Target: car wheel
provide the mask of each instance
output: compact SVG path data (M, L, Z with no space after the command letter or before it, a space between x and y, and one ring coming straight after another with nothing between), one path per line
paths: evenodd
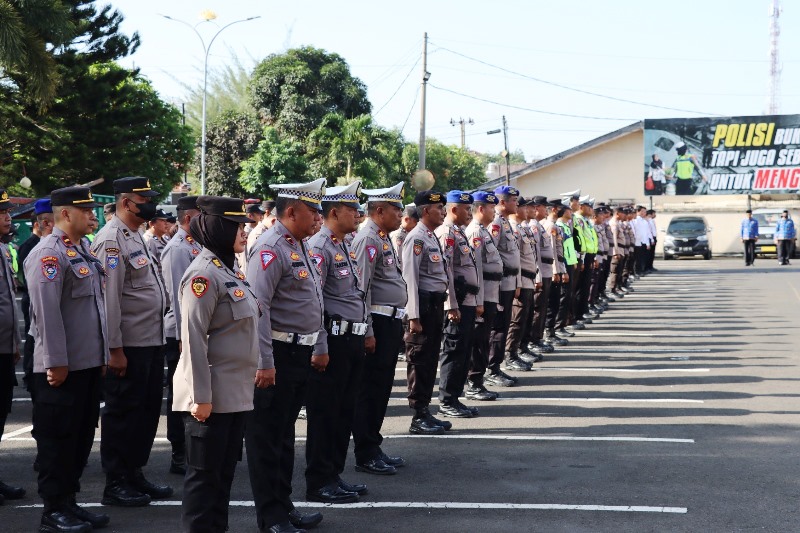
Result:
M712 254L710 251L704 255L704 259L707 260L713 259L712 258Z
M666 254L663 255L663 260L665 261L673 259L671 258L673 257Z

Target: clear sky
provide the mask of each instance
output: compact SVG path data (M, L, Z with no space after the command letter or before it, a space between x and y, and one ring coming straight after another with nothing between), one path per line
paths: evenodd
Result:
M427 102L427 135L452 144L460 143L459 127L450 126L450 119L474 119L466 130L467 147L484 152L500 152L502 135L486 136L486 131L500 127L502 114L508 118L510 149L522 149L528 159L548 156L643 118L690 117L710 115L759 115L766 110L769 63L769 0L549 0L438 0L391 2L383 0L302 0L279 2L272 0L117 0L112 4L125 15L124 32L139 31L143 45L124 65L136 64L165 99L178 102L185 96L181 83L202 83L202 47L191 30L158 16L163 13L196 24L203 9L214 10L219 25L258 14L262 18L233 26L221 34L211 49L210 68L219 67L236 56L248 63L296 46L310 45L340 54L366 85L378 124L402 128L408 140L418 140L422 37L428 31L428 69L431 73ZM799 0L782 0L780 50L782 67L780 113L800 113L800 5ZM640 105L581 93L548 83L646 104ZM206 22L198 30L209 39L217 29Z

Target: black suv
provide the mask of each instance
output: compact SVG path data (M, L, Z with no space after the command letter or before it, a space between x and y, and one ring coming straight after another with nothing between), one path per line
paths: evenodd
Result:
M679 216L672 219L669 224L664 241L663 254L664 261L680 256L692 256L701 255L707 260L712 258L710 239L710 228L705 218L701 216Z

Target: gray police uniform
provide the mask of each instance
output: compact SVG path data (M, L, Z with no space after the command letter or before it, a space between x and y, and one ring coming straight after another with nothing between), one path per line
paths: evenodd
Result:
M320 333L315 349L315 355L329 354L329 362L324 372L310 371L306 400L308 427L306 450L307 467L305 473L307 490L314 491L336 483L345 466L356 402L357 389L364 358L364 341L367 330L367 314L361 280L361 270L345 239L340 241L326 225L308 240L311 256L319 273L323 292L325 327Z
M181 306L179 291L182 277L192 262L202 252L203 247L180 226L173 237L168 241L161 254L161 265L165 274L164 281L166 291L170 298L171 305L165 316L166 343L165 354L168 372L167 411L167 437L172 446L173 453L179 456L184 452L184 432L183 417L172 408L174 394L173 379L180 355L178 344L180 340ZM183 461L178 460L179 464Z
M500 296L498 304L498 310L493 323L490 335L490 348L488 366L491 373L497 373L504 358L506 343L506 339L511 321L512 307L516 288L521 286L520 261L520 251L518 243L509 221L504 217L498 214L491 226L491 234L503 262L503 276L500 286Z
M15 373L14 355L19 352L20 338L17 325L18 321L15 299L16 294L13 271L11 267L11 255L6 244L0 243L0 437L2 434L6 418L11 409L13 396L13 388L17 383Z
M243 437L246 418L253 407L253 381L259 361L257 328L259 315L258 303L242 273L237 268L230 268L206 248L191 262L180 281L178 296L182 311L180 324L182 344L182 353L173 379L175 392L172 409L182 413L185 427L187 473L184 480L183 523L185 531L203 530L211 526L225 531L227 522L227 499L219 493L230 490L237 462L241 459ZM197 421L190 413L195 403L211 403L211 414L204 422Z
M539 270L534 281L539 285L534 289L533 310L531 317L531 325L524 340L530 342L536 343L542 339L548 315L548 310L552 285L554 254L552 237L538 220L533 219L529 223L532 239L539 250L538 261Z
M55 228L51 234L43 238L27 257L24 264L31 302L31 333L35 337L33 379L35 390L32 433L37 442L37 463L39 467L39 493L45 502L46 510L63 504L73 497L90 453L100 410L101 368L107 362L108 348L103 290L105 273L99 261L93 257L83 243L73 243L61 229ZM68 367L68 377L59 387L48 384L46 370L59 367Z
M476 307L483 305L483 292L481 280L481 267L475 256L464 231L448 219L433 232L438 237L440 246L444 249L448 276L450 277L445 310L459 309L461 317L459 322L455 323L445 320L443 348L440 359L439 401L441 405L459 405L458 397L463 393L467 377L474 339L474 327L476 316Z
M104 379L105 407L102 415L101 456L104 470L111 482L133 474L147 464L157 428L162 404L165 332L163 319L167 305L167 297L154 259L150 254L140 232L129 228L115 215L98 233L92 245L92 251L106 268L106 313L109 347L113 349L122 347L127 361L127 369L124 378L109 371Z
M549 332L554 333L562 296L562 291L565 287L564 281L553 282L552 278L554 274L564 275L567 271L563 248L563 239L560 227L548 217L539 222L541 238L540 242L548 248L549 258L543 253L541 277L549 271L551 278L545 324L545 329Z
M376 345L374 353L366 355L362 376L360 381L352 430L356 463L362 464L380 457L383 438L380 433L394 380L398 353L402 344L402 323L408 298L406 285L403 279L398 256L389 235L369 218L355 237L352 249L356 256L361 273L366 307L369 312L367 337L374 337Z
M408 231L402 227L392 232L391 232L389 236L391 241L391 244L394 248L394 252L398 259L402 260L402 248L408 233Z
M484 312L482 317L476 319L476 328L468 377L471 387L476 388L483 386L483 379L488 364L490 331L496 315L500 294L500 285L503 275L503 263L492 236L485 227L473 219L466 229L466 235L474 251L476 261L480 263L481 283L483 294L483 300Z
M520 255L520 292L519 297L514 299L512 304L511 315L508 332L505 343L505 351L508 357L516 358L522 342L527 338L531 326L530 322L533 315L534 297L534 291L539 269L539 259L538 246L526 223L511 219L510 224L518 243Z
M290 497L294 457L295 422L304 400L312 353L323 325L323 298L317 269L304 243L295 238L279 220L260 237L252 248L247 263L247 276L262 307L263 314L259 322L259 369L276 369L276 384L271 387L255 390L253 419L246 427L246 450L259 527L265 529L274 524L284 522L293 507Z
M444 317L444 302L447 297L448 277L443 253L433 232L421 222L408 233L402 248L402 273L408 289L407 317L419 320L423 329L422 333L407 333L405 337L406 347L408 390L409 406L419 413L429 407L437 370Z

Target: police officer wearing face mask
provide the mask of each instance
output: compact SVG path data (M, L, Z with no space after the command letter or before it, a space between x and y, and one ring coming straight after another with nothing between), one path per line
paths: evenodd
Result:
M149 252L138 227L155 216L156 204L151 201L160 194L150 188L149 180L144 177L127 177L113 181L117 207L115 216L99 231L92 246L92 251L106 268L106 311L110 355L104 389L106 404L102 415L101 460L107 479L102 504L131 507L148 505L152 498L165 498L173 495L172 487L153 484L144 477L142 470L148 461L158 424L162 402L165 334L163 319L167 305L167 299L156 262Z

